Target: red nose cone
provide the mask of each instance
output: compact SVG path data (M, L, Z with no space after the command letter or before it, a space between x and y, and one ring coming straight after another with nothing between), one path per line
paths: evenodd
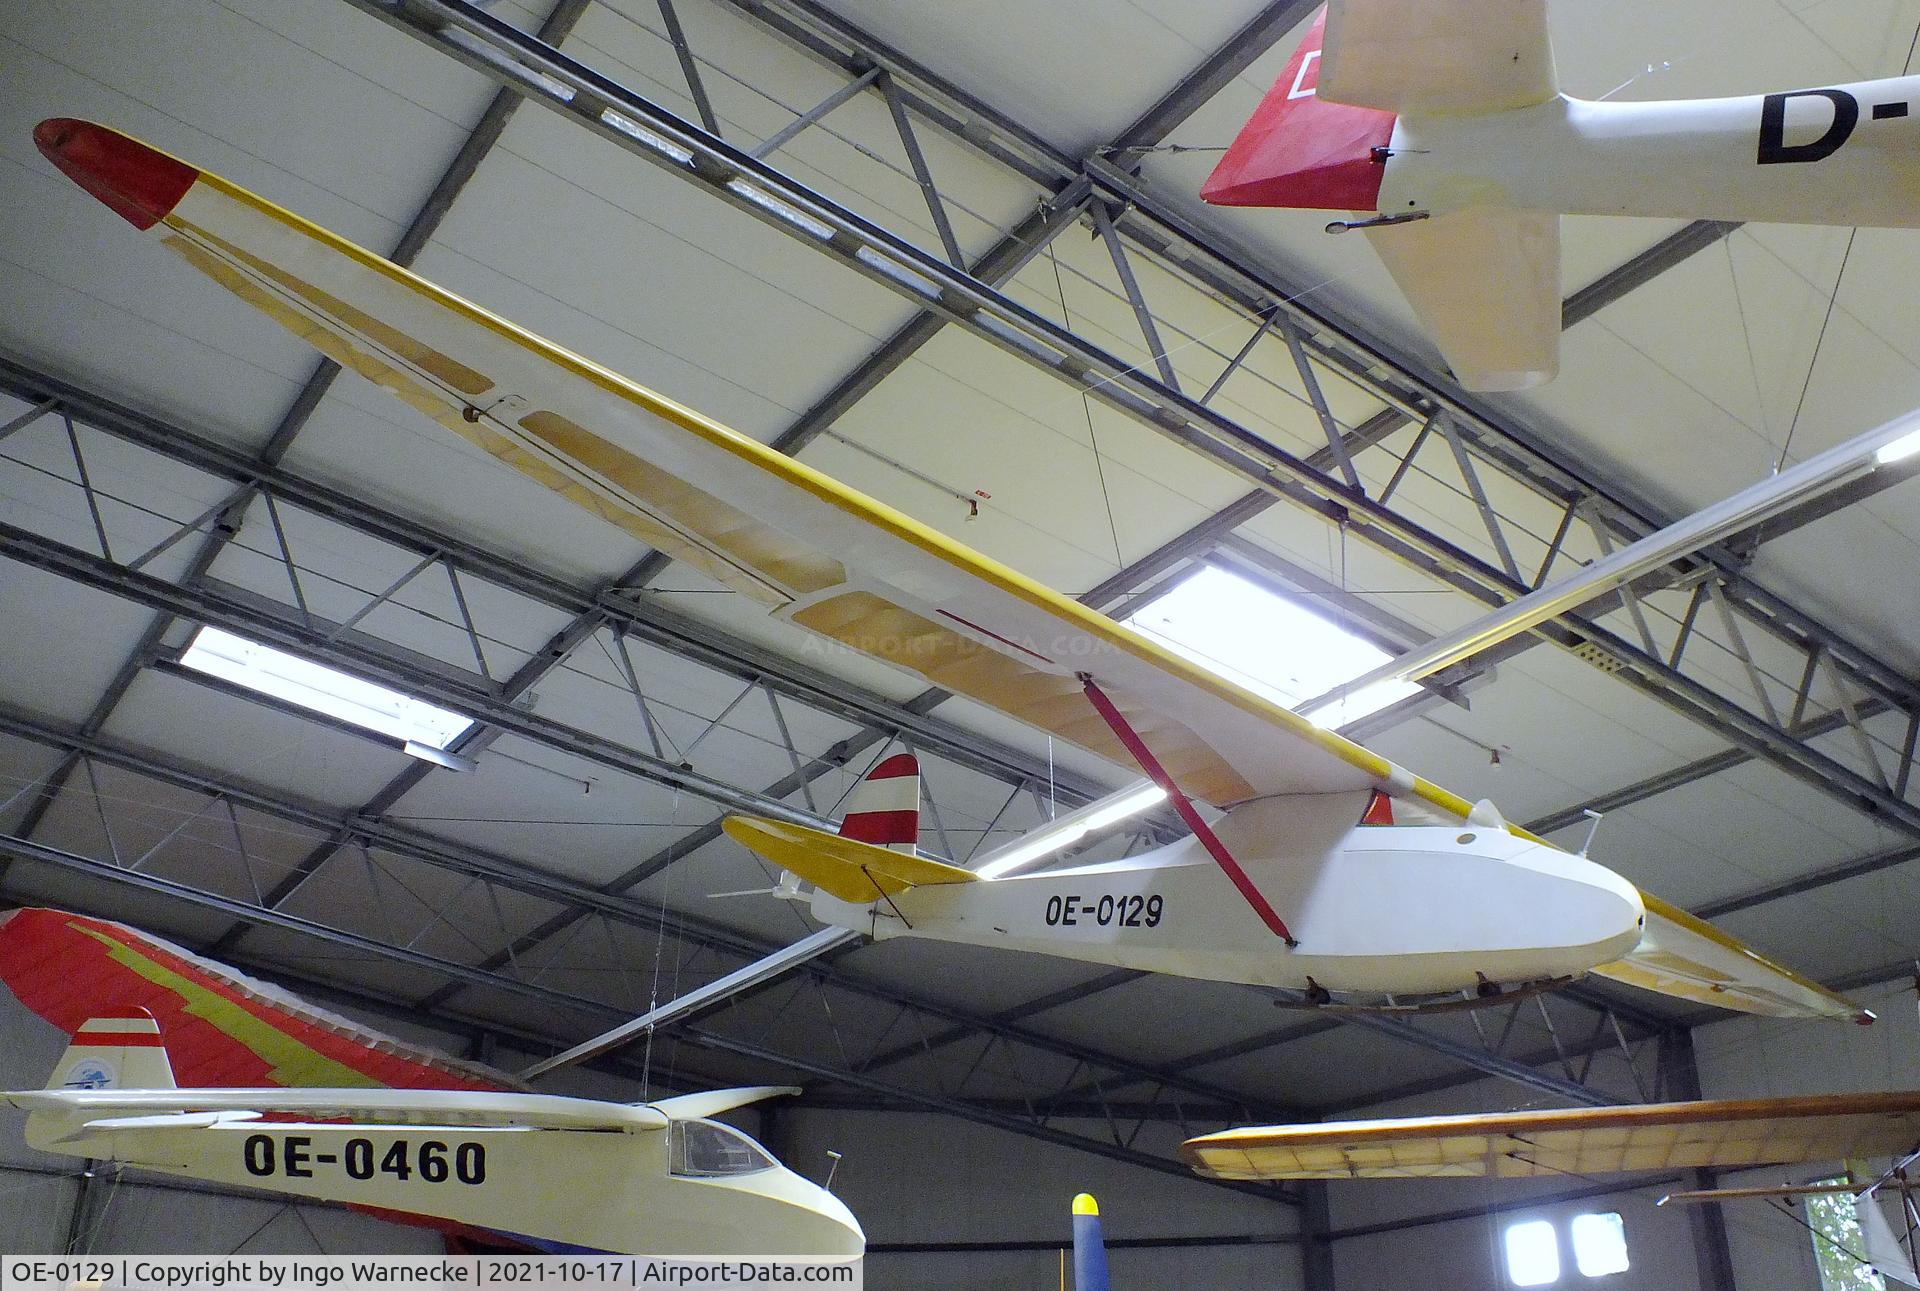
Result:
M40 151L72 180L142 231L150 228L168 214L197 179L198 170L107 127L68 118L52 118L37 124L33 136Z

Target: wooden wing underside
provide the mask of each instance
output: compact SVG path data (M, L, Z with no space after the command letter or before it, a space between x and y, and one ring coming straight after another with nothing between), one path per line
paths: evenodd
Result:
M1696 1168L1728 1168L1861 1157L1902 1156L1920 1147L1920 1090L1755 1100L1733 1100L1236 1129L1187 1141L1182 1152L1195 1170L1212 1177L1235 1180L1565 1176Z

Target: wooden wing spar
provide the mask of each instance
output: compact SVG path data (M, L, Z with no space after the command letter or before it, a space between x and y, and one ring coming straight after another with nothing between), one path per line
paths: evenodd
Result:
M101 125L55 118L35 128L39 149L73 180L182 259L338 361L491 455L609 522L766 606L769 612L1122 764L1133 760L1118 730L1089 700L1091 681L1186 794L1222 807L1260 796L1378 790L1449 820L1466 820L1472 804L811 468L530 333L244 190ZM1649 897L1647 946L1654 952L1597 969L1653 989L1751 1012L1855 1018L1857 1007L1700 922Z
M1520 1178L1699 1168L1732 1168L1863 1157L1903 1156L1920 1147L1920 1090L1748 1100L1730 1100L1242 1128L1187 1140L1181 1151L1191 1166L1209 1177L1238 1180L1471 1177Z

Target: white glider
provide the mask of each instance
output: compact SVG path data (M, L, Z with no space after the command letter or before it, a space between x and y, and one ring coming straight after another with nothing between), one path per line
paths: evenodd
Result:
M270 1192L451 1221L556 1252L589 1251L704 1257L771 1255L852 1259L864 1251L863 1231L842 1201L779 1164L747 1135L708 1117L797 1088L760 1087L699 1093L634 1105L526 1093L420 1089L178 1088L153 1015L136 1007L84 1022L44 1090L0 1093L0 1103L25 1111L27 1141L45 1151Z
M1557 374L1561 315L1559 215L1584 214L1891 227L1920 227L1920 76L1740 97L1644 102L1582 101L1559 92L1548 35L1545 0L1332 0L1201 190L1204 200L1219 205L1321 209L1356 213L1328 230L1363 229L1459 381L1470 390L1510 390L1545 382Z
M912 835L839 836L770 821L736 820L730 829L817 887L816 913L875 934L936 936L1202 977L1374 995L1490 990L1498 982L1548 982L1589 970L1691 1000L1762 1013L1868 1019L1872 1015L1592 863L1507 824L1490 804L1472 804L788 457L525 331L227 182L102 126L62 119L40 123L35 140L54 164L161 244L341 363L519 471L765 607L771 613L1120 763L1136 763L1164 790L1195 836L1147 856L1112 864L990 881L912 853ZM906 809L893 790L877 790L885 814ZM1192 799L1226 810L1212 826Z

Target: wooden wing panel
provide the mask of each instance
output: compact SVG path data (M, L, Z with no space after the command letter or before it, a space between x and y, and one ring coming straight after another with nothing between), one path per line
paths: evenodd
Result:
M1619 1173L1703 1167L1738 1167L1905 1154L1920 1147L1920 1090L1755 1100L1731 1100L1236 1129L1187 1141L1182 1154L1199 1173L1226 1179L1489 1177L1509 1178Z
M1544 0L1330 0L1317 94L1328 100L1402 113L1459 113L1509 110L1543 103L1558 93Z
M1596 967L1592 972L1630 985L1703 1004L1770 1016L1793 1017L1813 1015L1872 1022L1873 1014L1763 956L1707 922L1643 893L1647 919L1641 944L1622 960Z

